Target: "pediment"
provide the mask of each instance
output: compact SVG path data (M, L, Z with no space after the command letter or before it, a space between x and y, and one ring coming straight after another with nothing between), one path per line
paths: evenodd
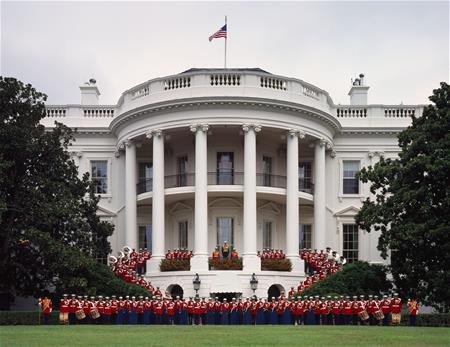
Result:
M280 214L280 210L278 206L273 202L268 202L257 208L261 211L267 212L275 214Z
M97 210L96 212L97 216L102 217L115 217L116 215L116 213L115 213L110 210L100 206L97 206Z
M176 202L172 207L170 210L170 213L174 214L175 213L185 212L192 211L192 207L182 202Z
M355 216L359 211L359 208L355 207L356 206L351 205L335 213L334 212L334 216L339 217L351 216Z

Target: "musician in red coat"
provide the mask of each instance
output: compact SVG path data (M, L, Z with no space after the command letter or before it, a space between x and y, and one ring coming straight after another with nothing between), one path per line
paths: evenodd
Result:
M111 309L110 322L112 324L116 324L117 319L117 315L119 306L119 302L116 298L116 295L112 295L110 303L110 311Z
M411 326L415 326L416 324L416 317L419 310L419 305L418 301L414 298L411 298L407 300L407 305L409 313L409 325Z
M44 326L49 324L50 313L52 312L53 306L51 299L49 299L45 294L43 297L39 299L39 306L43 315Z
M391 309L392 321L392 325L399 325L401 320L401 312L402 304L401 300L395 292L394 297L391 301Z
M75 312L78 310L79 304L75 294L72 294L69 303L69 315L68 313L69 319L69 324L76 324L77 322L76 316Z
M391 307L391 303L386 294L385 296L384 294L383 299L380 304L381 309L384 315L383 321L383 325L386 326L390 325L390 319Z

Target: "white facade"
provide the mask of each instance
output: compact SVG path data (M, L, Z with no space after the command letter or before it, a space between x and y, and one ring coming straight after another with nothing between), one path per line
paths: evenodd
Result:
M200 296L207 296L211 293L236 292L246 296L252 293L249 282L252 273L256 273L259 283L256 295L265 297L270 286L275 284L287 290L304 276L303 265L298 257L299 243L319 249L329 246L345 256L375 262L382 261L376 248L378 235L353 229L354 216L370 193L368 187L352 179L352 171L373 164L381 157L396 157L399 150L396 135L410 123L410 114L421 116L423 105L366 105L368 88L364 85L363 76L352 84L350 91L351 105L335 105L327 92L301 80L273 75L259 69L191 69L181 74L150 80L124 92L116 105L97 105L99 92L94 80L81 87L82 95L81 105L47 105L48 117L42 122L49 128L56 120L78 130L71 150L81 174L94 168L105 177L95 178L103 184L99 212L102 217L115 225L115 233L110 239L115 255L125 244L135 248L143 247L143 234L151 232L152 258L147 265L147 275L152 283L164 290L178 283L188 297L194 293L192 279L197 272L201 280ZM208 258L221 237L232 238L232 242L245 263L243 271L208 271ZM293 263L293 271L288 273L260 271L258 253L265 246L283 250ZM190 272L160 272L158 266L166 251L183 246L194 251ZM304 230L311 232L305 240ZM354 242L343 242L353 237Z

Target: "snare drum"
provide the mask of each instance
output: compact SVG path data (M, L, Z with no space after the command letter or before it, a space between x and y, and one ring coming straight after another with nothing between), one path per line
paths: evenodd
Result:
M361 321L365 321L369 319L369 316L366 310L363 311L358 313L358 315L361 320Z
M383 310L379 310L375 312L374 315L376 319L380 321L380 320L384 319L384 315L382 311Z
M75 312L75 313L78 320L82 320L86 318L86 316L83 310L82 309Z
M90 312L90 317L91 315L92 319L97 319L101 316L100 315L97 308L95 307L93 308L92 308Z

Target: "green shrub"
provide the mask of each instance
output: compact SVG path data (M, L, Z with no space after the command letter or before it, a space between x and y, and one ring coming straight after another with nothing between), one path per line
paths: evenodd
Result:
M78 295L91 295L95 296L99 295L108 296L114 295L119 296L149 296L147 290L138 285L127 283L123 279L119 278L111 271L109 267L93 260L86 262L86 265L78 269L77 270L77 277L71 276L72 281L66 282L62 279L61 286L58 286L58 291L52 299L55 306L58 302L64 291L69 294L74 293ZM78 277L79 281L74 280Z
M162 259L160 265L160 271L164 272L167 271L189 271L190 269L190 259Z
M0 325L36 325L43 324L42 313L40 317L38 310L35 311L0 311ZM50 317L49 324L54 325L59 324L59 311L52 311Z
M217 259L209 258L209 269L212 270L241 270L243 269L242 258L224 258L226 259L221 258Z
M288 259L261 259L261 270L266 271L291 271L292 269L292 264L290 260Z
M387 280L386 276L387 270L385 266L359 261L357 261L352 263L345 265L342 270L333 275L329 276L323 280L317 282L302 293L300 295L315 296L315 295L324 296L334 294L354 296L355 295L380 295L391 290L392 284Z

